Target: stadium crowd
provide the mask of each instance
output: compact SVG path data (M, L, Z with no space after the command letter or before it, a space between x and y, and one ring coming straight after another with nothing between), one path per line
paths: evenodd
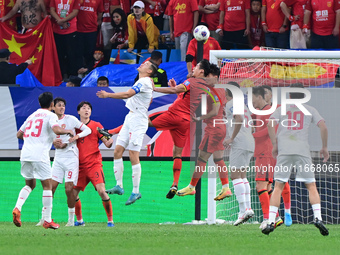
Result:
M72 76L82 77L95 68L109 63L110 54L112 49L125 49L129 52L135 49L139 52L145 48L150 53L159 48L170 49L174 47L181 50L181 60L190 63L188 67L189 78L195 65L189 45L194 28L202 21L209 28L211 37L217 40L212 49L250 49L256 46L262 46L285 49L292 48L334 49L339 48L340 5L338 1L332 0L325 1L311 0L163 0L145 0L141 1L127 0L66 1L42 0L31 3L27 0L17 0L12 8L1 8L0 21L4 22L21 33L26 33L36 26L48 15L51 19L61 73L64 80ZM160 30L169 32L160 36ZM5 0L1 5L7 5Z

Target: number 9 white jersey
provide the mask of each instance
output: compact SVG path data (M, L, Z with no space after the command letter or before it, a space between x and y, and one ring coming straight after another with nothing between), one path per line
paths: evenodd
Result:
M19 131L23 133L24 144L22 148L20 160L23 161L46 162L50 162L49 152L51 148L55 135L52 129L53 126L59 126L58 121L57 115L46 109L39 109L29 116L21 127Z

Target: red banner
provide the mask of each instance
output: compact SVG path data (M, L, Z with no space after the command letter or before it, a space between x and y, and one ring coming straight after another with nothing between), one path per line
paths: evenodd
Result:
M61 84L62 80L56 48L52 28L50 18L45 18L42 22L35 27L24 34L19 34L11 29L3 23L0 22L0 48L8 48L12 53L10 57L10 62L12 63L19 64L24 62L28 59L31 59L33 64L28 67L35 77L45 86L58 86Z

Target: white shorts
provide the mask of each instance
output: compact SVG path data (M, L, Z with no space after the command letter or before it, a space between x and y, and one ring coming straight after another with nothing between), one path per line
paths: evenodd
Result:
M235 148L231 147L229 158L229 162L231 170L232 169L238 169L245 170L249 165L251 159L253 155L253 152L237 148Z
M143 142L144 136L148 128L148 120L147 116L143 116L143 115L130 112L125 118L123 126L118 135L118 136L116 144L121 146L132 151L140 151Z
M309 183L315 182L315 177L313 169L311 169L312 163L312 159L309 157L302 156L298 155L279 155L277 159L277 162L274 171L274 180L280 181L283 182L288 182L289 179L293 168L295 165L296 177L296 181L302 182Z
M52 168L52 179L60 183L63 183L63 179L65 178L65 182L73 182L75 186L77 185L79 170L79 161L78 157L56 157L53 163Z
M52 177L52 171L51 166L49 162L41 162L25 161L21 161L21 175L27 180L36 179L40 180L44 180L51 179Z

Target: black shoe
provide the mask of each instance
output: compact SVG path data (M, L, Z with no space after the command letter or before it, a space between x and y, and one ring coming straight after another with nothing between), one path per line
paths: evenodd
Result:
M166 198L171 199L176 195L178 188L177 186L172 186L166 196Z
M262 233L268 235L272 232L273 232L275 228L274 224L275 226L275 223L270 223L272 224L267 224L267 225L263 230L262 228Z
M317 227L322 235L325 236L329 235L329 231L328 230L325 226L322 221L321 221L317 218L315 218L314 223L315 227Z
M99 128L98 126L97 128L98 132L102 135L108 140L113 136L113 135L108 132L108 130Z

